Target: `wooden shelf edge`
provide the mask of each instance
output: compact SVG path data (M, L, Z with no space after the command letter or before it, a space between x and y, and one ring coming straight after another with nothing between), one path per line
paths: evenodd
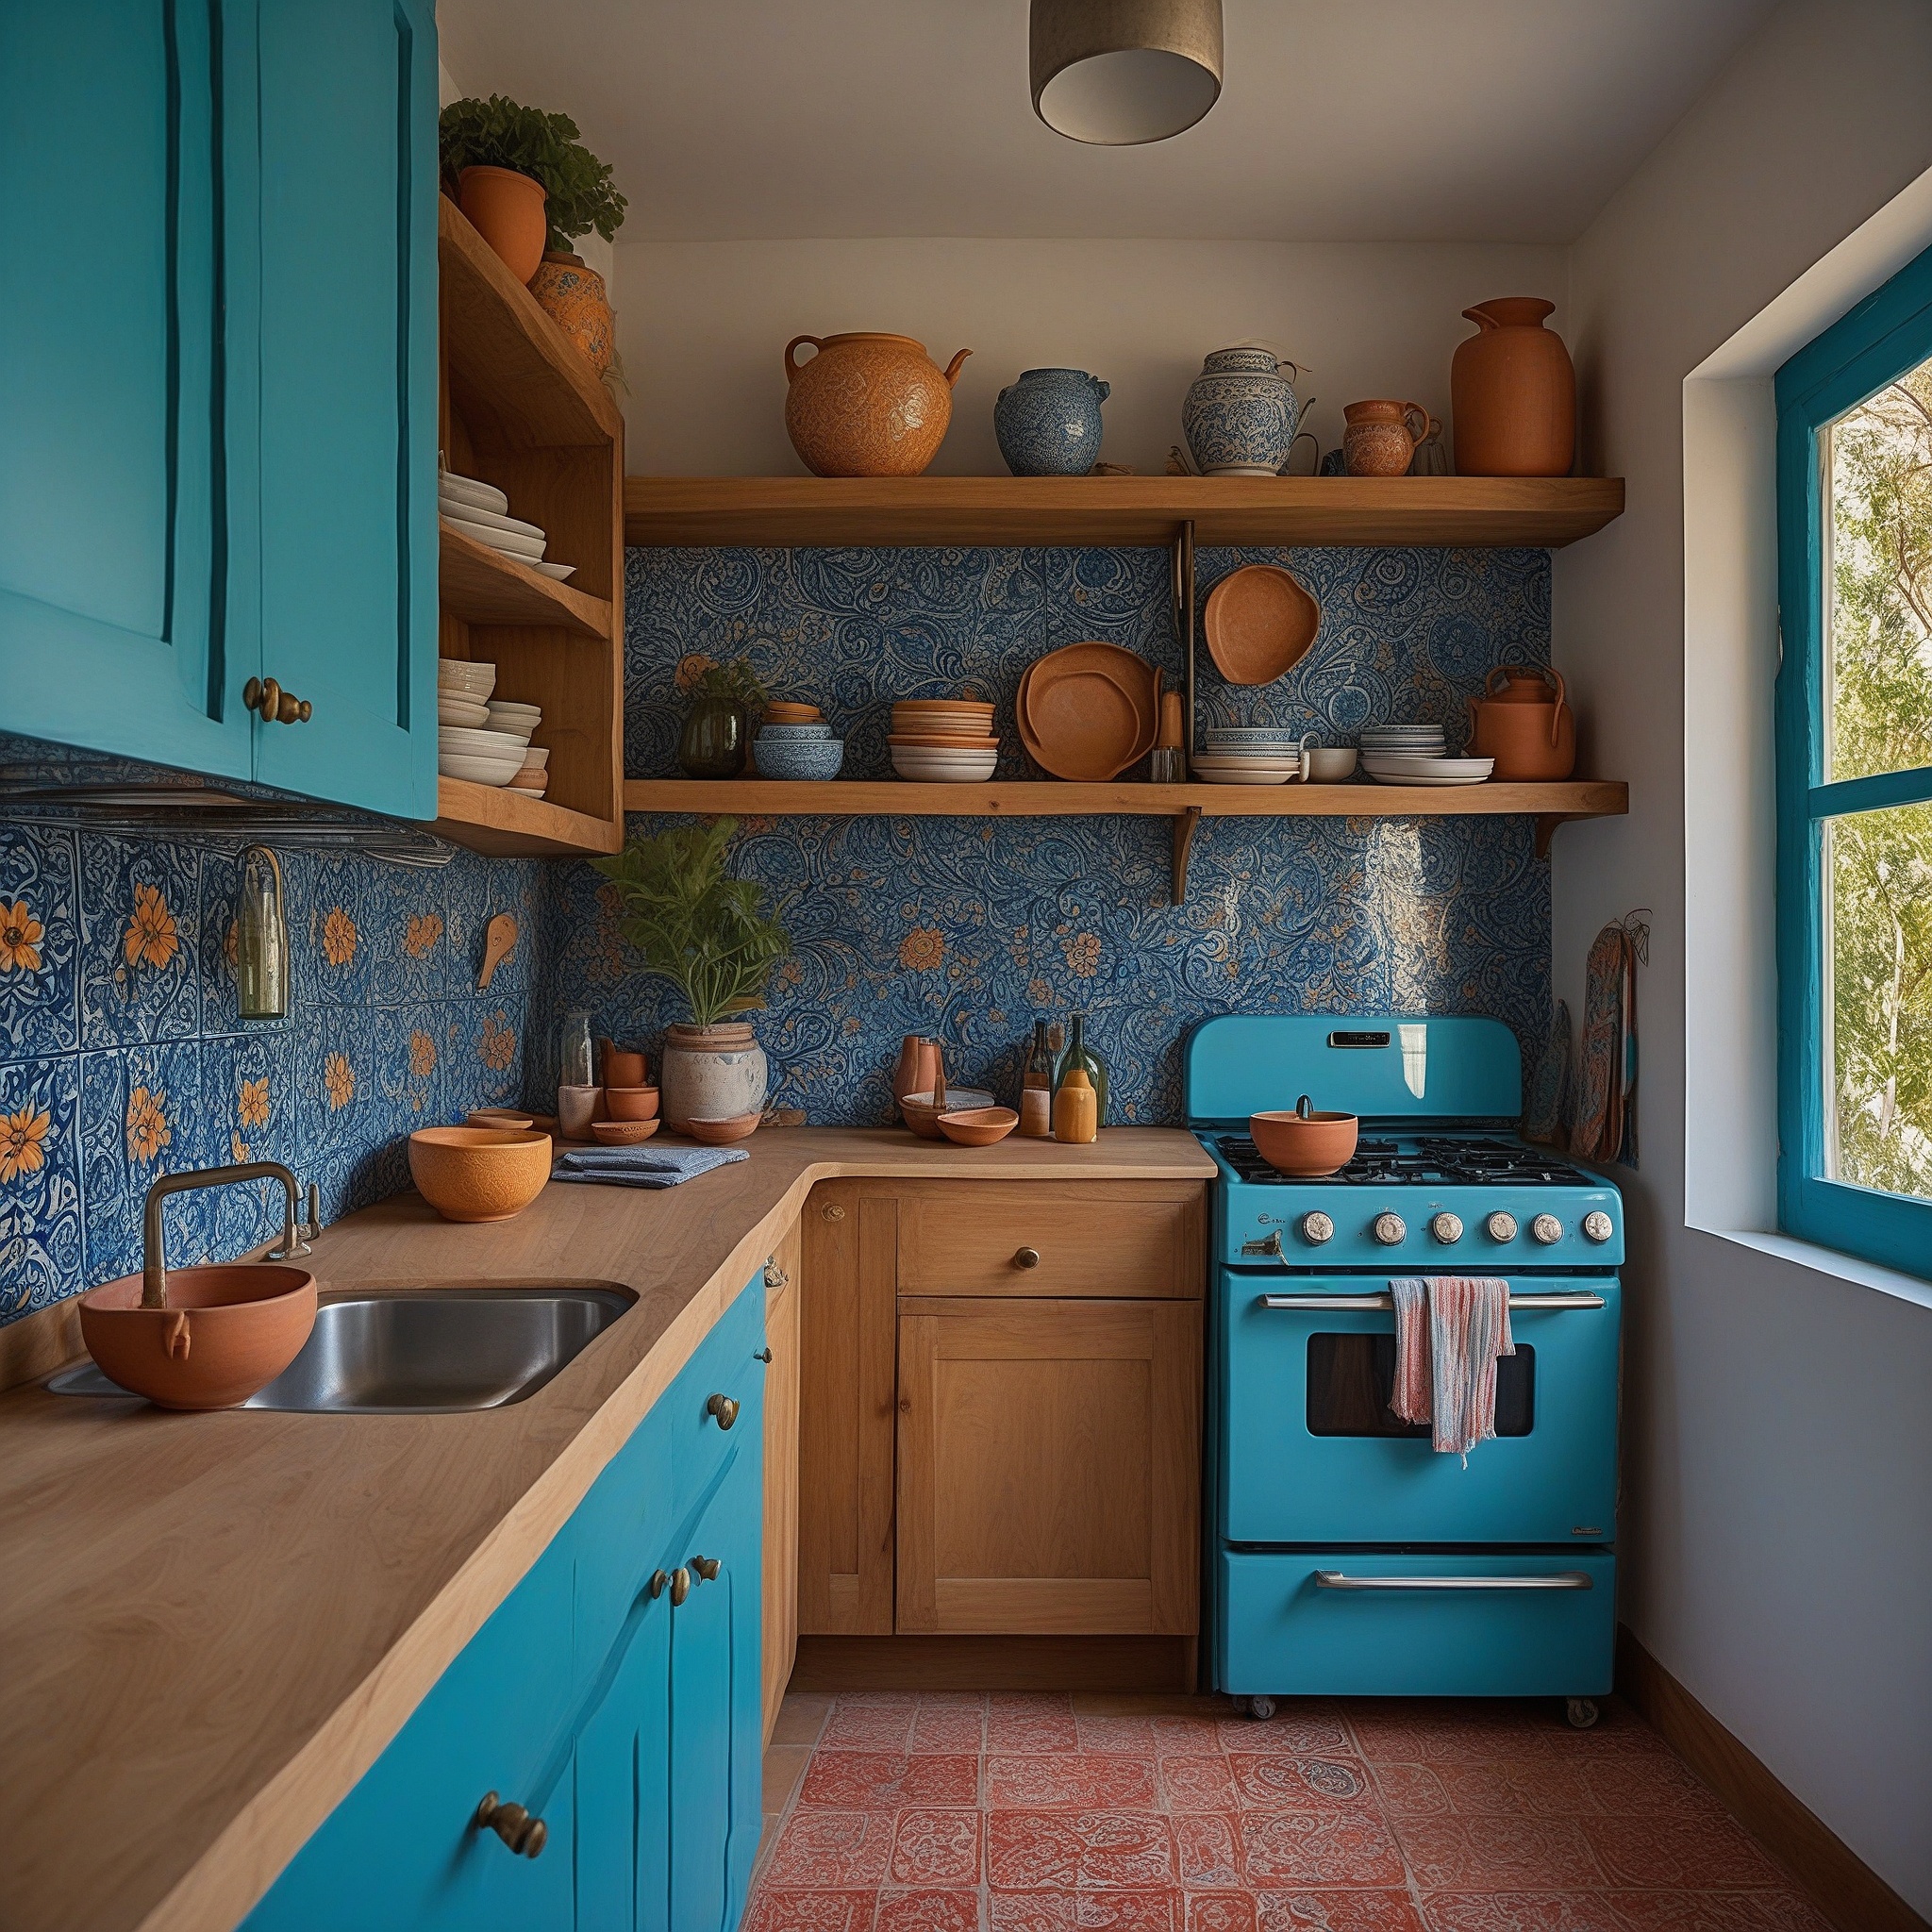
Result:
M614 623L611 602L589 595L528 568L525 563L463 534L440 517L440 593L442 606L455 615L475 625L553 625L597 640L609 640Z
M508 789L489 787L442 776L439 781L439 816L431 827L440 838L493 856L591 856L615 851L622 842L623 824L569 809Z

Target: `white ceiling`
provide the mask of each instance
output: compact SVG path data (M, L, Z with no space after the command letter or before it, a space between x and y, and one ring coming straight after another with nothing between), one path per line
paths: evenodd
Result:
M940 236L1568 242L1579 233L1774 4L1774 0L1225 0L1225 75L1222 100L1201 125L1170 142L1130 149L1086 148L1050 132L1033 117L1027 90L1027 0L440 0L442 59L460 88L571 113L631 201L624 240Z

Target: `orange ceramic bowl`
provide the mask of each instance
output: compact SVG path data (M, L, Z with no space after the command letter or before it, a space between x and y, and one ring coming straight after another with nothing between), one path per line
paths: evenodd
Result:
M639 1144L655 1134L662 1124L657 1119L641 1120L616 1119L592 1122L591 1132L598 1142L608 1145L628 1145Z
M317 1305L315 1279L309 1272L284 1264L200 1265L168 1271L166 1307L142 1307L142 1277L135 1274L102 1285L81 1296L79 1314L83 1341L97 1365L113 1382L166 1408L187 1410L225 1408L242 1403L280 1374L300 1352L313 1326Z
M533 1114L513 1108L479 1108L469 1110L465 1123L468 1126L501 1130L527 1131L535 1127L536 1118Z
M1007 1137L1017 1126L1018 1115L1012 1108L995 1106L939 1114L937 1124L940 1131L946 1140L964 1146L976 1147L993 1144Z
M1308 1178L1331 1175L1346 1164L1356 1150L1358 1129L1357 1117L1347 1113L1317 1111L1306 1117L1294 1111L1268 1111L1250 1116L1250 1132L1259 1153L1277 1172L1290 1176Z
M503 1221L515 1216L535 1199L549 1180L552 1148L549 1135L538 1132L463 1126L421 1129L408 1137L410 1173L421 1194L446 1220L464 1223Z
M752 1112L736 1117L721 1120L691 1119L686 1129L690 1136L707 1144L727 1144L748 1138L758 1127L762 1118L761 1113Z
M940 1115L948 1112L974 1111L992 1107L995 1097L990 1091L949 1086L937 1099L931 1091L909 1093L901 1098L899 1105L904 1122L916 1136L936 1141L943 1138L939 1124Z
M604 1091L606 1110L610 1121L635 1123L654 1120L658 1117L660 1098L659 1089L649 1086L607 1086Z

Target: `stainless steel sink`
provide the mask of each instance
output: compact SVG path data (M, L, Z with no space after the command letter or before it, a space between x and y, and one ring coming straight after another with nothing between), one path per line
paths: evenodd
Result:
M408 1414L478 1410L519 1402L539 1390L634 1304L631 1296L615 1289L520 1287L436 1290L352 1295L324 1303L305 1348L283 1374L242 1406L248 1408L317 1413ZM91 1361L62 1371L46 1383L50 1391L62 1394L127 1395Z

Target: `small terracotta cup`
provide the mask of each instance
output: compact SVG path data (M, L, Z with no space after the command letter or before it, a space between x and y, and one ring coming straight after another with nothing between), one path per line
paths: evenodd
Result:
M1311 1178L1331 1175L1347 1164L1354 1155L1358 1136L1358 1117L1349 1113L1311 1110L1307 1096L1303 1096L1295 1111L1265 1111L1250 1116L1250 1132L1258 1152L1277 1172L1294 1177Z
M102 1285L81 1296L79 1313L83 1341L97 1365L112 1381L167 1409L204 1410L236 1407L275 1378L298 1355L313 1326L317 1306L315 1276L301 1268L276 1264L218 1264L169 1270L165 1307L142 1307L142 1277L137 1274Z
M974 1147L991 1145L1005 1139L1018 1125L1019 1116L1012 1108L997 1106L939 1114L936 1124L945 1139L962 1146Z
M645 1086L648 1078L646 1058L643 1052L611 1046L605 1049L603 1059L603 1080L607 1088L641 1088Z
M604 1091L605 1110L610 1122L641 1122L655 1119L658 1113L660 1095L659 1089L650 1086L635 1085L631 1086L608 1086Z

